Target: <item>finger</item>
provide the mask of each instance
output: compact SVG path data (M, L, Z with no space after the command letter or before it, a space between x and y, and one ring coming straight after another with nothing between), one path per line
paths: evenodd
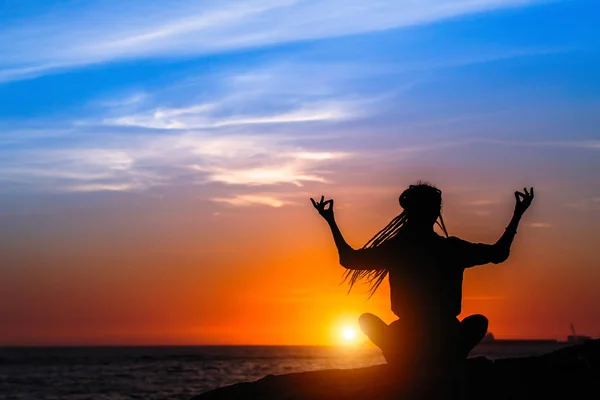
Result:
M324 200L324 196L321 196L321 198L320 203L323 204Z
M530 192L531 199L535 198L534 197L534 189L535 188L531 187Z
M314 199L312 198L310 198L310 199L312 203L315 208L317 207L317 205Z
M517 192L519 191L515 192L515 195L518 201L522 201L525 197L525 195L521 192Z
M528 192L527 188L524 188L524 193L528 196L529 196L529 192Z

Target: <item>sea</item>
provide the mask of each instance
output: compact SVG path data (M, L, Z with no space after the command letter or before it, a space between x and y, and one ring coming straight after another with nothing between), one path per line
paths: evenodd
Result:
M314 370L356 368L380 364L385 361L377 348L338 347L278 346L201 346L179 347L60 347L0 348L0 400L23 400L53 399L70 400L97 399L111 400L142 399L149 400L186 399L216 388L240 382L257 380L267 375L275 375ZM470 356L485 356L492 359L508 357L521 357L545 353L565 346L558 343L518 343L496 344L480 344Z

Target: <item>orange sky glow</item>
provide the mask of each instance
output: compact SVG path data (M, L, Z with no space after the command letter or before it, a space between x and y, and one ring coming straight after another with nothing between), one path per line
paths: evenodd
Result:
M323 193L336 199L336 217L348 241L357 248L399 212L396 199L402 185L383 187L345 187L319 184L310 189L302 187L291 197L295 203L285 207L221 206L214 212L214 205L184 197L144 200L144 207L132 207L141 199L124 197L110 207L80 210L65 209L32 216L18 216L20 220L31 218L31 224L23 223L18 233L4 239L4 257L19 267L1 281L1 322L0 343L12 345L140 344L307 344L334 345L343 343L343 329L356 327L359 314L371 311L391 323L387 284L367 302L366 287L359 285L348 295L346 285L341 285L343 269L337 262L337 254L327 226L308 202L308 196ZM560 213L552 210L557 197L543 183L536 186L536 200L522 222L507 263L483 266L466 271L462 316L480 312L490 319L490 330L499 338L566 338L572 321L580 332L594 335L600 332L600 311L594 306L600 299L594 283L599 277L590 237L584 234L586 228L591 235L596 226L579 217L577 228L569 226L578 213L567 207ZM493 243L502 232L512 213L512 189L535 180L521 179L492 188L475 184L469 187L434 180L444 192L444 218L450 234L474 241ZM360 332L356 341L365 341Z

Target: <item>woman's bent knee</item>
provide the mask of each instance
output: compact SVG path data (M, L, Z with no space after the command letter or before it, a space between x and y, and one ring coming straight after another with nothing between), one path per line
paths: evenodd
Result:
M477 326L478 328L487 330L489 322L489 320L484 316L480 314L475 314L467 317L460 323L463 324L467 324L470 326Z
M368 330L369 330L374 327L382 326L386 326L385 322L378 317L373 314L369 313L363 313L359 318L359 325L364 332L366 328Z

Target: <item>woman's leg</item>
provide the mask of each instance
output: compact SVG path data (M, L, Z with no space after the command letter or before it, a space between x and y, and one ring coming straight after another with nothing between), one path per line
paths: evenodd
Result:
M359 324L362 330L376 346L380 348L388 364L399 364L407 361L408 352L407 352L404 329L399 320L397 320L388 325L378 317L369 313L365 313L359 317Z
M378 317L373 314L366 313L359 316L359 324L361 329L370 340L384 352L384 337L386 334L386 330L388 326L385 322Z
M467 317L461 321L460 328L460 356L466 358L471 350L483 339L487 332L488 326L488 319L482 315L476 314Z

